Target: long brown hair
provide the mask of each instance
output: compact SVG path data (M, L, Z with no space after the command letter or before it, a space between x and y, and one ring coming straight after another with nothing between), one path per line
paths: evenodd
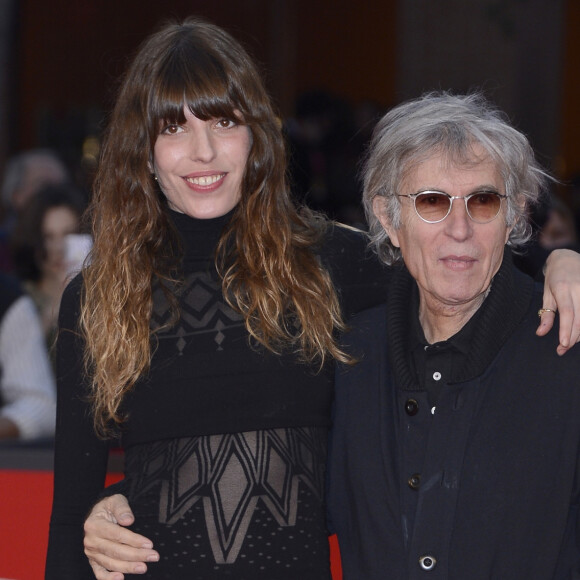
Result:
M124 421L119 409L124 396L149 368L151 357L151 334L152 284L171 281L177 258L178 241L167 217L164 198L151 174L152 151L162 123L184 123L184 105L200 119L221 118L242 119L251 131L252 143L242 184L241 199L217 247L216 265L222 280L224 298L243 315L249 335L275 354L290 348L305 362L322 365L329 356L343 361L348 359L335 343L334 331L343 327L338 301L330 277L311 250L319 242L327 222L305 210L298 211L291 200L286 178L286 157L281 128L254 63L239 43L218 27L192 18L181 24L168 24L143 44L125 77L104 138L91 207L94 241L90 266L85 270L81 312L81 330L86 342L85 366L91 381L95 423L98 433L106 434L112 424ZM176 299L168 294L176 315Z

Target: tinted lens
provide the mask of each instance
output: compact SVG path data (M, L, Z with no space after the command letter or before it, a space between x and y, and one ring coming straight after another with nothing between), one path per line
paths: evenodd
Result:
M415 208L420 217L429 222L435 222L443 220L445 218L449 211L451 200L448 196L442 193L434 192L426 192L420 194L415 197Z
M492 192L477 192L472 194L467 201L467 210L471 218L477 222L484 223L493 220L499 213L501 205L501 200L500 196Z

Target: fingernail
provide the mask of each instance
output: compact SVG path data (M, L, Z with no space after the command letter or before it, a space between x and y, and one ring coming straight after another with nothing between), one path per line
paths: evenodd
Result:
M157 562L159 559L159 554L155 553L147 557L147 561L150 562Z
M147 571L147 568L145 564L137 564L134 569L134 572L139 574L144 573Z
M153 544L151 542L147 542L147 541L142 544L142 548L147 549L151 549L153 548Z

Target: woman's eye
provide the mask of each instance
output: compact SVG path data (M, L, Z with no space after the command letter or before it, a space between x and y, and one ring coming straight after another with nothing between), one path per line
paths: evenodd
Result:
M226 118L222 118L217 121L217 126L220 128L230 128L234 126L235 122L231 120Z
M182 129L183 128L179 125L175 124L171 124L164 127L161 132L163 134L167 134L171 135L179 133Z

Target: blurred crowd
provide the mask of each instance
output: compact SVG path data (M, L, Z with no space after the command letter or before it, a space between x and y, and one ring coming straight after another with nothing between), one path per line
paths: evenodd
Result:
M66 165L55 152L43 149L21 152L9 160L2 175L0 194L0 440L4 442L49 442L54 435L56 390L53 356L60 300L64 287L78 265L77 247L81 244L86 250L86 236L83 232L82 217L86 204L87 194L76 186Z
M54 434L55 412L55 385L53 356L60 299L66 283L79 268L90 247L90 240L82 219L89 195L55 151L40 149L20 152L8 161L0 178L0 381L0 441L49 441ZM385 110L376 103L363 101L355 107L340 97L324 91L311 91L298 97L293 115L284 121L290 164L290 178L296 203L307 205L351 226L366 229L361 203L361 184L359 180L359 167L375 123ZM532 217L536 233L525 254L516 257L518 267L534 275L552 249L564 247L579 250L578 228L580 221L580 179L566 188L566 197L555 190L547 194L541 206L535 209Z

